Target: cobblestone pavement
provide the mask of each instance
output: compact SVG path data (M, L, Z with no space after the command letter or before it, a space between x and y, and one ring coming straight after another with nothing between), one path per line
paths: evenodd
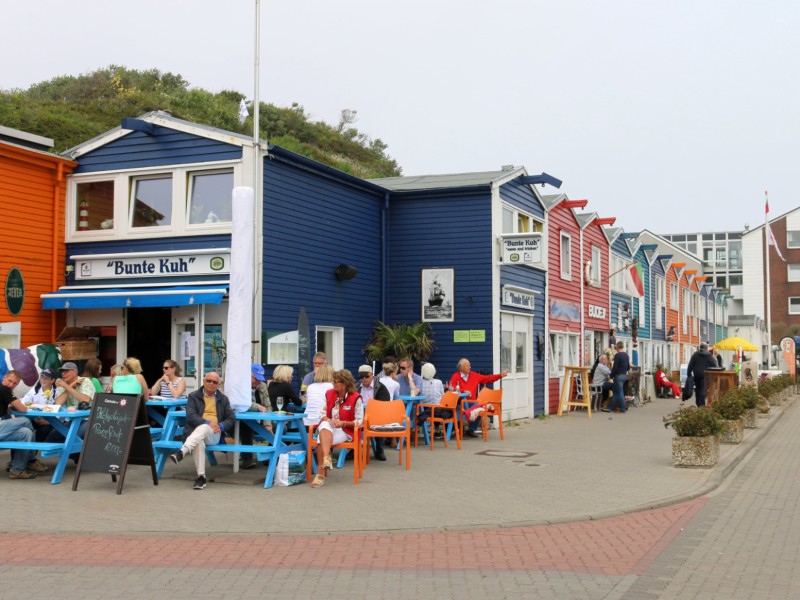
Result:
M796 598L800 589L797 504L800 490L800 411L793 405L754 434L745 448L726 447L722 464L712 471L680 470L668 465L668 443L649 426L673 406L648 405L615 420L571 416L537 428L538 422L511 432L505 445L468 441L461 456L456 449L414 450L411 473L388 463L367 468L383 486L394 485L398 504L412 504L411 515L427 515L422 524L377 508L375 485L352 486L348 465L322 490L290 488L265 491L256 485L230 486L217 483L202 492L192 492L184 479L163 480L155 493L143 474L131 475L121 498L101 476L82 477L79 492L69 490L70 476L59 486L36 482L1 482L0 497L11 511L20 506L22 518L6 518L1 536L3 598L250 598L276 595L283 598L559 598L602 599L699 598ZM486 448L508 453L533 446L539 451L533 458L496 457L493 470L540 474L541 481L485 477ZM469 480L469 471L453 481L444 474L465 461L479 477ZM357 513L376 515L361 518L361 532L343 532L342 521L355 522ZM560 465L558 471L524 467L514 460ZM620 466L609 466L607 482L602 481L603 464L623 461L629 476L620 477ZM749 449L745 459L716 492L715 487ZM596 448L583 463L579 458L588 445ZM308 513L308 498L315 498L314 513ZM444 483L427 491L437 477Z

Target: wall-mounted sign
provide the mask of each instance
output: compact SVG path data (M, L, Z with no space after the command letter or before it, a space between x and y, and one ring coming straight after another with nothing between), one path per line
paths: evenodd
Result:
M25 291L24 280L21 272L18 268L14 267L9 270L5 285L5 299L8 310L11 316L17 316L21 311L24 303Z
M532 291L507 285L502 287L502 297L501 302L503 305L512 307L533 310L535 296Z
M506 264L515 264L538 265L542 263L542 233L527 233L525 234L504 235L502 239L503 249L503 262Z
M455 321L454 312L455 268L422 268L421 273L421 321L426 322L451 322Z
M485 330L454 330L453 342L458 343L481 342L486 342Z
M607 308L589 304L587 309L589 318L606 319L607 315Z
M558 299L551 299L549 303L550 318L565 321L580 322L580 306L576 303Z
M118 254L105 256L79 257L75 259L75 276L77 280L153 277L186 276L228 274L230 270L230 249L220 249L210 252L206 250L193 252L176 253L172 252L160 253L133 253L129 255Z

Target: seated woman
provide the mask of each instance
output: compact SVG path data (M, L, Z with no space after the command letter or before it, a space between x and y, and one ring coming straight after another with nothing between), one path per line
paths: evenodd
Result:
M306 426L318 424L322 417L326 415L327 405L325 396L328 391L333 389L333 377L335 370L329 365L325 364L317 368L313 382L307 387L306 394L306 406L304 422Z
M87 378L92 382L97 393L103 393L102 385L99 379L102 369L102 362L97 358L90 358L85 364L82 377Z
M423 380L421 391L422 395L426 396L425 404L439 405L444 392L444 387L442 381L434 378L436 373L436 367L431 363L424 363L421 368L421 373ZM432 409L426 408L419 413L417 425L422 426L430 415ZM448 410L437 410L437 416L448 418L452 416L452 411ZM436 435L440 435L439 431Z
M657 370L655 374L657 384L659 388L666 388L672 391L673 396L677 398L681 398L681 390L677 383L671 381L666 374L662 365L657 365Z
M118 394L134 394L146 399L148 387L144 378L141 374L142 370L140 361L133 357L129 357L122 363L122 374L115 377L112 384L112 392Z
M284 410L287 412L303 412L300 410L295 411L294 408L302 406L303 402L301 398L297 395L291 385L293 374L293 367L286 365L278 365L273 372L273 380L267 385L267 391L273 411ZM283 404L280 410L277 404L277 398L283 397ZM289 406L290 400L295 406L295 407Z
M164 361L162 368L163 374L154 384L151 389L152 395L167 398L180 398L185 397L186 383L181 376L181 369L179 364L173 360L169 359Z
M363 402L361 397L356 390L355 380L349 370L343 369L334 373L333 378L333 389L326 392L326 413L322 416L317 430L318 440L316 454L319 471L312 482L312 487L317 488L324 485L328 472L332 467L331 448L335 445L353 440L354 428L363 424L364 411Z

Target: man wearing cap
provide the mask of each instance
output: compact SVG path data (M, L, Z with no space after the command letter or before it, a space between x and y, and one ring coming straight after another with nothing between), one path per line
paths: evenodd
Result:
M45 467L39 470L38 465L44 466L36 460L36 451L13 450L9 473L9 479L35 479L37 472L45 471ZM24 404L14 396L13 391L19 384L21 380L21 374L14 369L6 373L0 386L0 417L4 417L11 409L21 412L27 412ZM32 442L34 438L34 432L30 420L26 418L0 420L0 441L13 441ZM29 461L32 468L28 471Z
M91 403L96 392L95 386L89 378L79 378L77 365L73 362L65 362L59 369L62 378L56 380L56 404L62 405L64 404L77 406L81 402Z
M387 401L391 400L391 394L387 387L374 377L373 368L369 365L365 364L360 366L358 370L358 377L360 381L358 387L358 391L362 398L365 409L370 400ZM374 438L372 444L374 458L379 461L385 461L386 459L382 446L379 442L379 438Z
M268 405L265 382L265 372L263 367L259 364L251 364L251 380L252 400L248 411L268 412L266 406ZM240 426L240 442L245 445L252 445L253 441L253 430L246 426ZM252 453L242 453L240 460L240 469L251 469L257 465Z

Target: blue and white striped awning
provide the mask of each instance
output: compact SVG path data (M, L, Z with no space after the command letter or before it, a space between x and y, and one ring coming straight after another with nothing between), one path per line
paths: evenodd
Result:
M185 306L197 304L220 304L228 291L228 284L202 285L146 288L142 287L98 288L88 288L84 290L74 287L61 289L55 292L41 295L43 309L77 309L162 307Z

